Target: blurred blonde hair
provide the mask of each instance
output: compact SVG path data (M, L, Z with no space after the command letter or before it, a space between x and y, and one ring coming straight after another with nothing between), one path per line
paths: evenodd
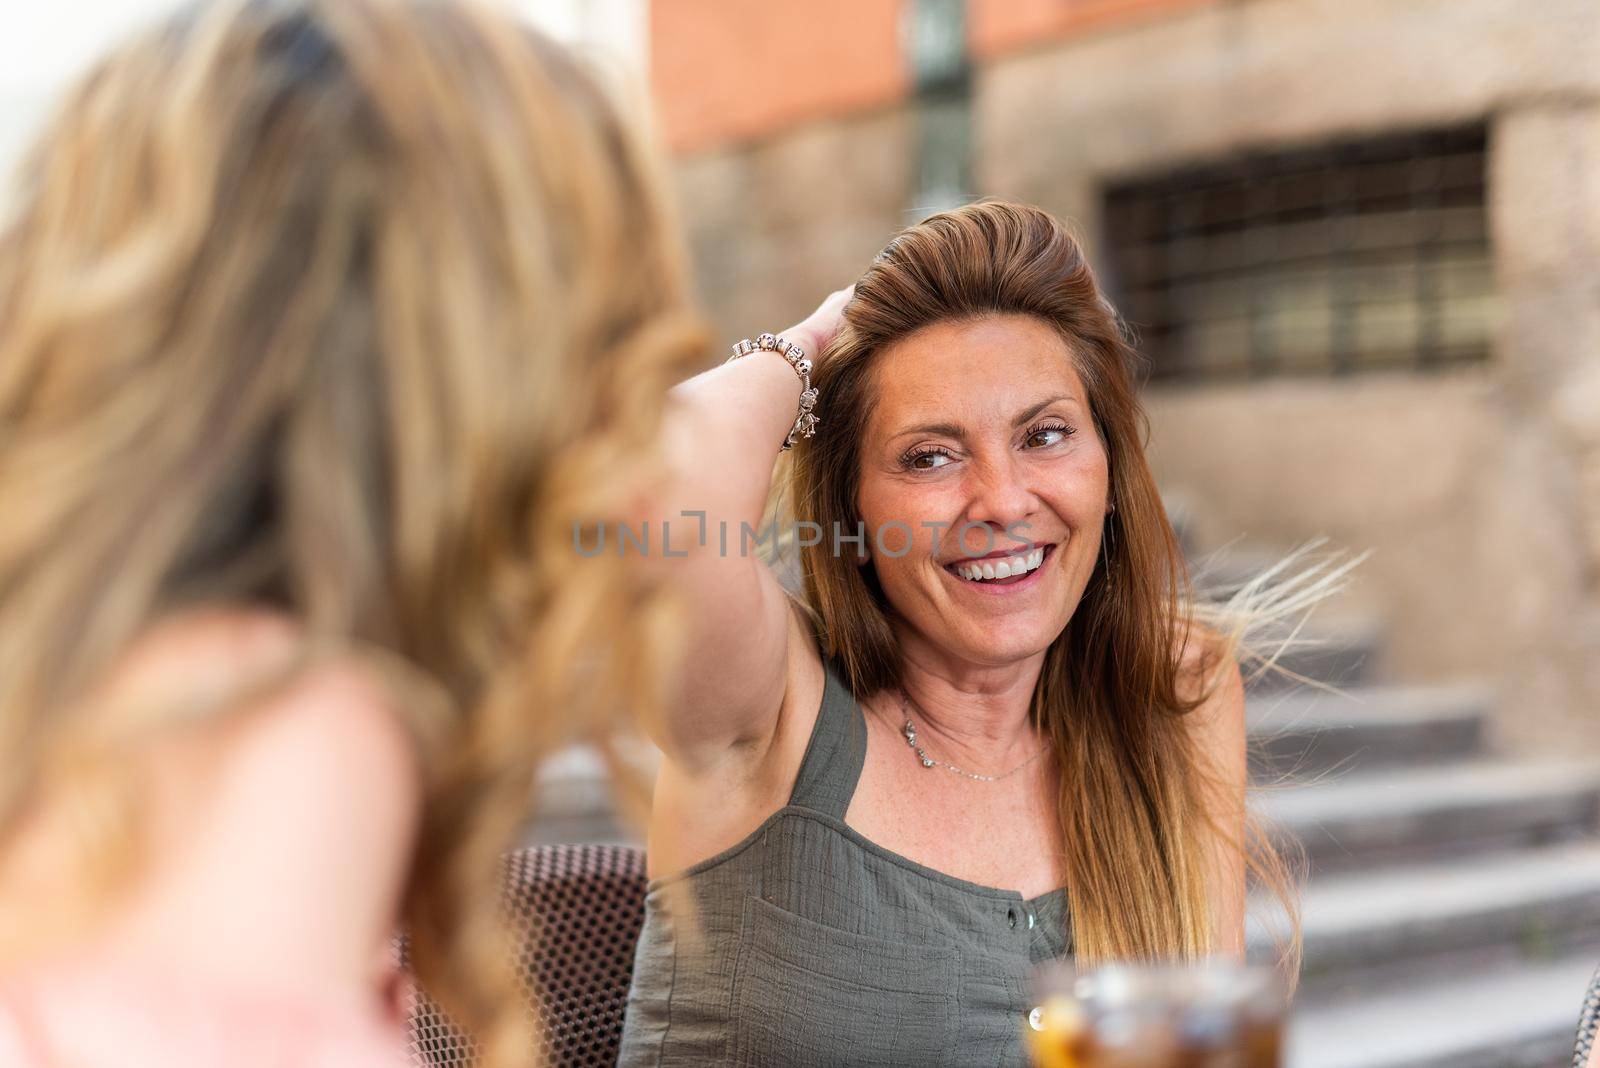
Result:
M154 623L196 605L269 605L298 621L306 648L289 677L320 656L352 654L383 665L426 767L423 822L403 911L421 984L475 1033L488 1065L527 1058L497 914L496 860L524 819L534 771L543 753L656 707L673 608L623 559L573 553L574 529L625 515L653 475L649 451L665 390L703 365L707 332L689 297L687 269L657 152L594 70L508 14L482 5L391 0L229 0L192 6L117 50L76 84L25 161L0 236L0 843L3 850L31 802L61 792L97 798L106 820L84 826L76 847L107 892L139 863L137 796L125 768L129 744L238 713L254 693L192 707L118 708L93 717L72 713L95 682Z
M813 442L787 456L763 522L786 514L833 529L857 530L860 451L874 399L877 353L931 323L1001 314L1032 315L1057 330L1084 386L1098 433L1107 450L1114 512L1106 518L1101 555L1072 621L1048 650L1030 707L1034 724L1050 741L1061 771L1058 845L1066 865L1074 957L1086 963L1122 959L1198 959L1217 949L1204 856L1208 834L1276 896L1289 921L1279 958L1293 983L1300 951L1295 865L1247 812L1241 813L1190 737L1187 717L1210 697L1231 662L1254 677L1277 667L1282 651L1307 642L1283 626L1345 587L1354 562L1331 556L1294 571L1322 541L1306 544L1272 569L1234 589L1196 590L1143 451L1150 429L1135 387L1139 360L1074 237L1058 219L1027 205L987 199L926 218L898 234L864 273L813 379L827 407ZM840 658L854 692L863 697L899 685L900 664L889 605L870 564L790 538L786 550L799 544L805 607L827 656Z

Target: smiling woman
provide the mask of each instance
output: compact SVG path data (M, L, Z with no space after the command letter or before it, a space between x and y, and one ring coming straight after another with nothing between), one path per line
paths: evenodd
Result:
M1247 867L1294 904L1285 866L1246 816L1242 660L1252 658L1251 628L1303 610L1337 588L1345 570L1312 568L1269 589L1257 582L1225 605L1197 597L1142 450L1148 431L1136 393L1136 360L1073 237L1047 213L990 200L931 217L896 237L858 282L786 335L819 354L814 372L821 423L777 483L795 517L833 534L802 546L803 597L790 599L760 562L700 552L665 570L690 603L689 655L679 702L659 733L667 756L658 787L651 843L655 873L624 1034L624 1064L1022 1064L1028 973L1047 959L1189 959L1242 952ZM797 387L780 361L742 359L675 389L679 480L664 492L670 504L707 509L710 521L760 517ZM692 900L700 937L689 938L679 900Z
M864 275L816 378L832 418L794 470L795 510L809 517L876 527L896 515L926 534L898 558L879 553L860 565L807 548L803 562L820 645L857 693L922 692L955 733L974 720L973 693L987 695L985 737L1025 729L1053 752L1057 771L1047 849L1067 889L1078 959L1197 955L1241 945L1239 879L1218 877L1248 858L1271 885L1284 885L1282 864L1243 819L1242 701L1237 660L1253 655L1244 636L1267 620L1303 610L1334 588L1340 575L1303 574L1269 592L1254 586L1230 605L1207 606L1189 588L1184 561L1142 451L1149 432L1136 392L1137 360L1076 241L1056 218L1021 205L986 202L934 217L898 236ZM1051 558L1023 583L996 589L951 572L952 561L1043 545ZM885 826L902 825L885 794Z

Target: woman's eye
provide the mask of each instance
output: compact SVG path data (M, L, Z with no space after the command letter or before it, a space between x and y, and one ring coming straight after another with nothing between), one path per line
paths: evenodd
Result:
M1075 432L1071 428L1063 425L1050 425L1038 427L1031 431L1028 438L1029 443L1040 442L1033 447L1042 448L1058 443ZM1047 438L1050 435L1058 435L1053 438ZM1039 442L1041 438L1049 439Z
M907 458L905 463L908 468L921 471L934 470L946 465L946 464L932 461L949 460L949 454L941 450L934 450L917 453ZM924 465L923 461L931 461Z

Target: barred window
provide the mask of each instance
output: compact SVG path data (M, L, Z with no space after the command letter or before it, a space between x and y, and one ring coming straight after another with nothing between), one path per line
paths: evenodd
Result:
M1343 374L1371 368L1427 369L1483 359L1495 329L1496 307L1485 205L1486 127L1474 126L1416 131L1295 151L1260 153L1110 185L1103 195L1108 287L1151 361L1151 380L1197 381L1290 374Z

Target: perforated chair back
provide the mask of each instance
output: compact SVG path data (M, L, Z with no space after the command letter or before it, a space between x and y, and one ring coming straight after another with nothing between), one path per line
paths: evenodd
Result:
M1577 1039L1573 1059L1573 1068L1585 1068L1595 1044L1600 1027L1600 969L1597 969L1591 980L1582 1005L1577 1033Z
M546 1068L613 1068L617 1061L622 1023L636 945L642 924L646 877L643 851L631 847L607 845L541 846L508 854L503 867L505 904L514 921L513 952L528 1010L540 1036L540 1065ZM413 993L410 1006L410 1048L413 1062L421 1068L465 1068L476 1063L474 1045L424 994Z

